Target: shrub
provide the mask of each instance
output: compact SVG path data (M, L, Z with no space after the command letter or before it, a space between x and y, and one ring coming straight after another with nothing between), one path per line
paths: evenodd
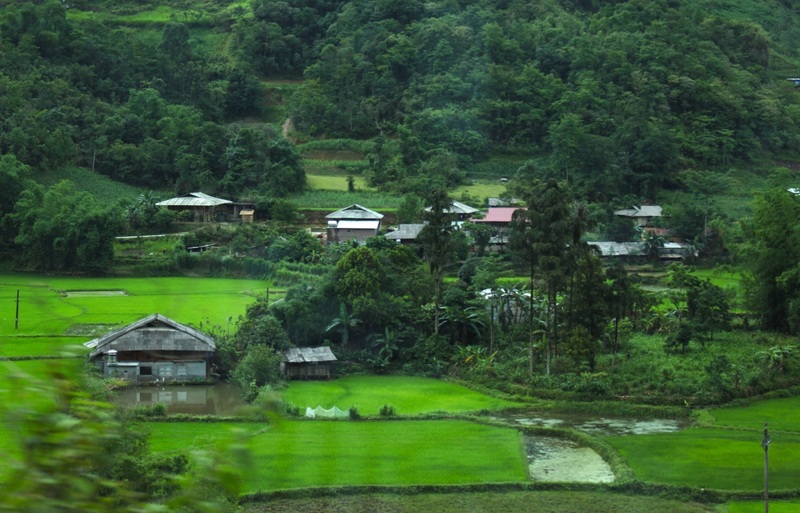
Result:
M349 408L349 414L350 420L359 420L362 418L359 412L358 407L354 405Z
M293 403L286 403L284 406L286 415L292 417L300 417L300 407Z
M388 404L385 404L385 405L381 407L379 413L381 417L392 417L396 415L396 413L395 409L392 405Z

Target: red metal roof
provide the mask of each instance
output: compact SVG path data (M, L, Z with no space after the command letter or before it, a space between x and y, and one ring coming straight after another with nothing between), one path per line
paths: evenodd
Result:
M514 212L519 209L526 210L522 207L494 207L488 209L486 214L483 219L473 219L472 222L495 223L510 223Z

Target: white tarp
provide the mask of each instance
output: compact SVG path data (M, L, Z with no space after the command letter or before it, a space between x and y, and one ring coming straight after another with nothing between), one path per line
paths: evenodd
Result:
M333 418L338 419L345 418L349 418L349 410L344 411L335 406L330 409L325 409L320 406L314 409L307 406L305 416L309 418Z

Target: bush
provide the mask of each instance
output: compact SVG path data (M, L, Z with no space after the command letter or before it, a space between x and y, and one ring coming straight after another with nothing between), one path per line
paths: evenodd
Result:
M231 376L233 382L237 384L242 390L243 395L246 400L251 401L257 397L260 387L279 381L281 375L280 370L281 356L274 350L266 346L255 346L249 348L248 352L237 365Z
M380 409L379 413L381 417L392 417L396 415L396 412L394 407L388 404L384 405Z
M359 420L362 418L359 412L358 407L354 405L349 408L349 414L350 420Z

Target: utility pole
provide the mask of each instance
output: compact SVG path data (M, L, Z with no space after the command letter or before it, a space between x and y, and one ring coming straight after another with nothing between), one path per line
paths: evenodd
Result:
M19 319L20 294L19 288L18 290L17 288L16 296L16 300L15 321L15 330L18 329Z
M765 513L769 513L768 479L768 451L771 440L769 436L768 429L768 425L765 421L764 432L764 437L761 444L764 451L764 509Z

